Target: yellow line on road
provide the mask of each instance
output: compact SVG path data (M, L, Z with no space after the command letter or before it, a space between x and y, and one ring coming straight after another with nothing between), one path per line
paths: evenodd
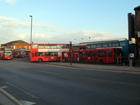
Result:
M22 105L19 100L18 100L7 92L1 88L0 87L0 91L1 91L5 94L15 102L19 105Z

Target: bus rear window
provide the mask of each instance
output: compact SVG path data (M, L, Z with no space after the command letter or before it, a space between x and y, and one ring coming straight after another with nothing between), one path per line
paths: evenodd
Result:
M5 50L7 51L11 51L12 50L11 47L6 47Z

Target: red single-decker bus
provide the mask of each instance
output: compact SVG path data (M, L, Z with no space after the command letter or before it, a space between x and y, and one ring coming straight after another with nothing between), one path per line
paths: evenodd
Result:
M117 62L117 58L120 58L118 59L119 61L122 54L121 48L104 48L102 49L92 49L78 50L78 51L73 53L73 57L77 57L72 60L77 61L90 62L97 63L115 63Z

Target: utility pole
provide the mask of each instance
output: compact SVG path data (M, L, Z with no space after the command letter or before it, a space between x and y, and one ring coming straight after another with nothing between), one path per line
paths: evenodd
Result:
M30 41L30 45L32 42L32 15L30 15L31 19L31 32Z
M72 42L70 40L70 65L72 65Z

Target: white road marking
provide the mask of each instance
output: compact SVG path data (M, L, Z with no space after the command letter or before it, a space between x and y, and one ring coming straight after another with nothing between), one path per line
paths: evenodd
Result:
M34 70L36 71L46 73L58 75L60 75L60 73L51 72L38 70Z
M0 88L4 89L8 87L7 86L3 86Z
M140 85L128 83L120 82L115 81L105 80L93 78L83 77L79 77L81 78L93 80L97 80L105 82L109 82L118 84L129 85L136 86L140 86Z
M19 101L24 105L33 105L37 103L35 102L33 102L22 100Z
M35 98L39 99L40 98L36 96L24 90L23 90L16 86L8 82L5 82L8 84L16 88L30 96L34 98Z

